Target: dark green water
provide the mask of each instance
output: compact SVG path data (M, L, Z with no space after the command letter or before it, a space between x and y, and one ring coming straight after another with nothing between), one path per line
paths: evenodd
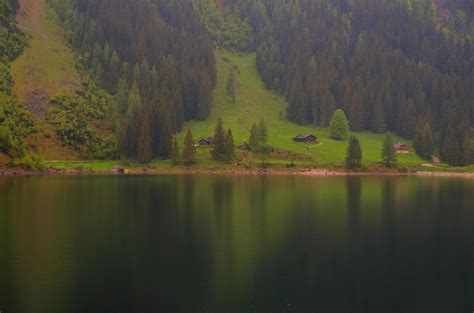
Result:
M474 308L474 180L436 178L355 178L158 176L154 177L58 177L0 178L0 312L5 313L101 313L134 312L205 313L248 312L262 313L283 312L307 313L384 312L472 312Z

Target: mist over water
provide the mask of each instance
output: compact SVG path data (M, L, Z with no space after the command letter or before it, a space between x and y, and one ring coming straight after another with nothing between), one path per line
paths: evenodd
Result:
M270 312L471 312L474 307L474 181L447 178L385 177L348 177L172 176L127 177L105 176L101 177L62 177L0 178L0 310L5 313L106 312L175 312L179 313Z

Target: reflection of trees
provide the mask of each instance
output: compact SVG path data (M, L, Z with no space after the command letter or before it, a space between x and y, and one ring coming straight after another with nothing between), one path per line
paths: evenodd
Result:
M474 235L473 182L457 180L419 180L415 178L383 178L349 177L345 178L165 176L161 177L126 177L54 178L42 180L16 180L0 198L0 305L12 311L42 311L112 312L119 311L142 312L222 312L400 312L397 303L421 305L431 301L430 311L449 311L448 303L470 304L469 286L474 286L472 249ZM432 297L446 287L441 297Z
M360 221L361 199L361 177L349 176L346 179L347 210L348 231L350 246L359 240L360 232Z

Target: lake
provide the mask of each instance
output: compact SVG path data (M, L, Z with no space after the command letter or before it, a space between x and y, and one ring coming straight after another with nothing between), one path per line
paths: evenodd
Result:
M474 180L445 178L391 177L197 176L88 176L82 177L0 177L0 312L5 313L103 313L111 312L228 313L248 312L261 313L286 312L302 313L389 312L472 312L474 308Z

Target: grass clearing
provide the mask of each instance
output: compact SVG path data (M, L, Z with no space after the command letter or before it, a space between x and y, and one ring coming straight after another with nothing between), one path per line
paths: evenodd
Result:
M307 157L310 165L325 166L343 164L347 147L347 140L337 141L329 138L328 129L297 125L286 120L285 113L287 103L282 96L265 88L255 67L255 54L238 54L226 51L216 52L217 72L217 85L214 91L213 103L210 118L205 121L193 121L186 123L181 133L177 135L178 142L182 144L187 127L191 129L195 140L212 136L218 117L222 118L225 129L231 127L236 144L248 140L250 129L253 123L258 123L261 117L265 119L269 132L269 146L279 150L289 151L294 154ZM384 135L376 134L370 132L350 133L358 137L362 146L364 163L375 163L379 162ZM227 95L226 90L227 79L229 72L234 67L238 68L237 73L238 90L235 102ZM292 138L299 134L310 133L316 135L321 142L317 145L308 145L294 142ZM424 162L414 153L398 155L398 162L402 164L416 164ZM210 162L210 153L198 153L199 162ZM412 147L412 142L395 136L394 141L403 141Z

